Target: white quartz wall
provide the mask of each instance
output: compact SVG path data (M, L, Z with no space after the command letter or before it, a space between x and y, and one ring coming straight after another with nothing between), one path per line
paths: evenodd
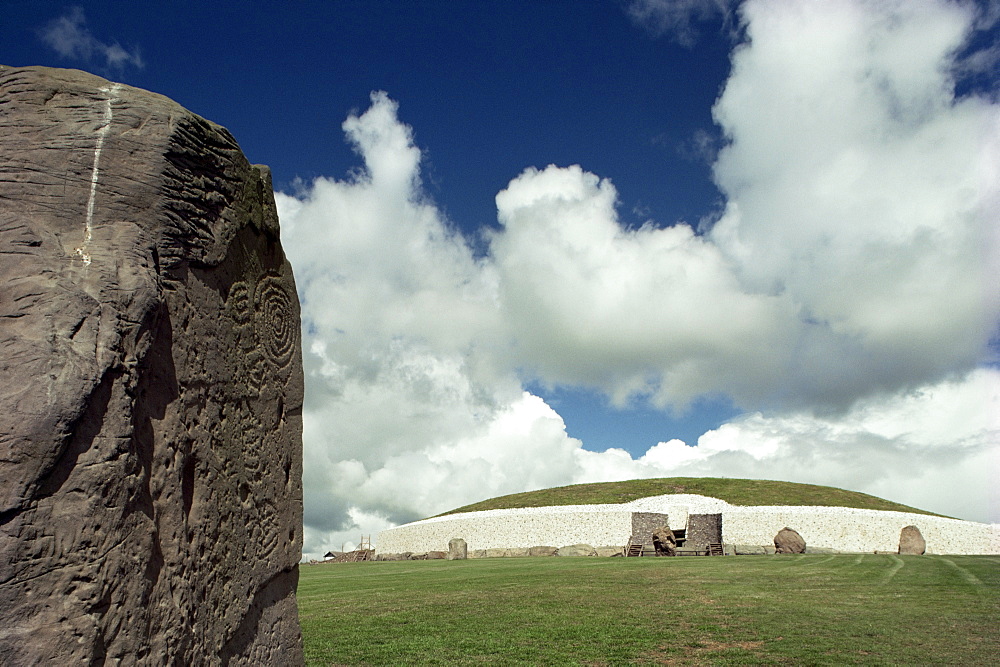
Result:
M376 544L377 553L418 553L436 550L447 551L450 538L463 538L470 550L543 546L559 547L583 543L595 546L623 546L628 543L631 532L631 512L614 505L602 506L597 505L499 510L455 514L415 522L379 532Z
M626 504L584 505L496 510L456 514L419 521L379 532L375 548L379 554L447 550L450 538L463 538L470 550L547 546L559 547L581 543L597 546L625 546L631 535L631 516L633 512L659 512L669 514L671 527L684 526L688 514L723 513L723 541L728 544L771 546L777 532L787 526L800 533L808 546L852 552L897 551L900 529L907 525L917 525L926 542L928 554L1000 554L1000 525L990 525L918 514L832 507L756 506L733 506L718 499L688 494L674 494L640 499Z
M1000 554L1000 526L984 524L911 513L830 507L778 506L734 507L723 513L723 539L725 543L747 545L773 545L773 537L786 526L798 531L808 546L855 552L894 551L898 550L900 530L907 525L916 525L926 541L927 554Z

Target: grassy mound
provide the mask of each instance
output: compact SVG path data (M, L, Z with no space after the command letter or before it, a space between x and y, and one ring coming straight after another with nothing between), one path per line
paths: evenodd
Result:
M934 513L918 509L862 493L824 486L767 480L676 477L572 485L497 497L455 509L438 516L455 513L499 509L569 505L626 503L640 498L668 494L695 494L718 498L734 505L748 506L759 505L778 505L827 506L907 512L940 516Z

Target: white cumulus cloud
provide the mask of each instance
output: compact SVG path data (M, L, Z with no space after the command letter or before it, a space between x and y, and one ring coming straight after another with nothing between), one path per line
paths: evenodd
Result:
M702 435L695 447L676 440L659 443L634 460L626 451L580 452L582 471L576 475L579 481L610 481L646 477L677 476L705 476L783 480L826 485L860 491L956 517L985 522L1000 522L1000 491L995 483L1000 476L1000 369L979 369L964 377L927 385L909 392L861 400L845 414L823 416L807 412L789 412L773 415L750 413Z

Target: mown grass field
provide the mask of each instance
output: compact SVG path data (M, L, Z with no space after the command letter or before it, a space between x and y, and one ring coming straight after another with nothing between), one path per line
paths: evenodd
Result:
M352 563L303 566L297 595L308 665L851 665L996 665L1000 654L1000 556L901 556L872 554L688 558L542 558Z
M443 514L499 509L579 504L597 504L626 503L640 498L666 494L682 493L703 495L720 499L734 505L793 505L830 506L929 514L933 513L862 493L825 486L768 480L674 477L570 485L496 497L449 511Z

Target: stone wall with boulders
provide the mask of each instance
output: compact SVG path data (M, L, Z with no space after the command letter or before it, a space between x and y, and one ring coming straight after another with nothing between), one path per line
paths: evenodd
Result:
M376 545L377 553L423 552L446 548L450 538L461 537L467 541L470 557L510 556L513 549L526 549L539 545L565 546L579 543L608 546L626 545L633 534L635 515L668 516L671 529L679 526L678 514L698 540L717 535L717 523L721 520L721 541L729 546L728 553L774 553L774 535L787 526L797 531L807 544L807 553L898 551L901 528L915 524L926 541L927 554L1000 554L1000 526L910 513L830 507L763 506L732 506L716 498L679 494L644 498L625 504L590 505L494 510L447 515L408 524L380 532Z

